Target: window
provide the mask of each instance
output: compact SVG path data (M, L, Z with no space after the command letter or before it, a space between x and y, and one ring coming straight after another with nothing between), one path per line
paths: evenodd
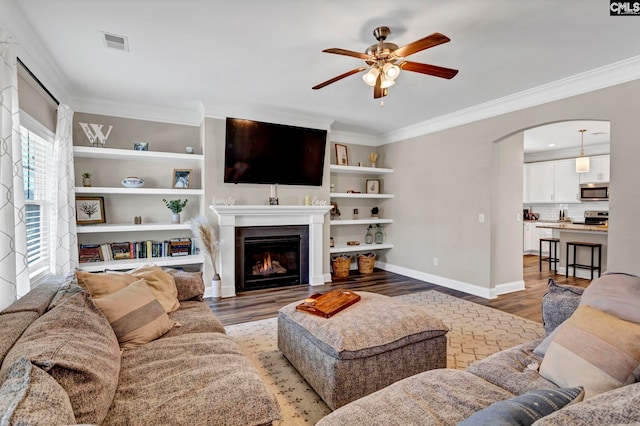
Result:
M29 269L29 274L31 278L50 271L49 226L51 204L47 189L47 177L48 159L52 159L53 151L53 134L34 120L21 113L21 134L23 174L27 237L27 254Z

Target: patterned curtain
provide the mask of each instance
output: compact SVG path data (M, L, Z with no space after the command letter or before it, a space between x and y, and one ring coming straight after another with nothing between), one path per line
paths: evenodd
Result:
M49 193L54 194L52 210L51 235L52 270L57 275L66 275L73 271L79 266L78 262L75 205L73 147L72 138L72 126L73 112L68 105L59 104L57 112L57 123L54 147L53 163L51 165L52 178L50 182L54 185Z
M0 311L11 303L19 296L26 294L30 288L27 260L26 226L22 169L22 153L20 137L19 110L17 84L17 67L16 44L0 29Z

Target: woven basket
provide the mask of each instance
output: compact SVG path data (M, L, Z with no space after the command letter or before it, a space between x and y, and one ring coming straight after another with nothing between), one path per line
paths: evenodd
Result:
M357 259L358 265L358 269L361 274L368 274L373 272L376 256L374 253L368 253L366 254L362 254L358 255Z
M333 258L332 259L332 264L334 275L334 277L339 278L345 278L349 276L350 267L351 261L351 256L338 256Z

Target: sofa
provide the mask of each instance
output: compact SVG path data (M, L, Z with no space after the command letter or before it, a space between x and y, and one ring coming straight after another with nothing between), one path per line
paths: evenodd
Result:
M362 425L529 425L640 425L640 281L640 277L615 273L606 273L592 282L586 289L568 285L559 285L550 278L548 290L542 301L543 315L546 337L528 342L485 358L464 370L438 369L414 375L342 407L320 420L317 426Z
M179 271L158 271L158 266L129 274L84 274L86 280L102 280L97 287L83 288L79 283L80 272L64 277L52 277L0 312L0 424L33 425L41 424L156 425L160 424L267 425L282 418L274 396L268 389L256 370L229 336L202 297L204 290L201 273L187 273ZM161 274L163 279L154 281Z

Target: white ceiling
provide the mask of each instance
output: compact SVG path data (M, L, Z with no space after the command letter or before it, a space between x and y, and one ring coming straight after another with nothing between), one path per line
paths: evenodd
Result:
M610 141L610 121L580 121L576 120L556 123L538 127L524 131L524 152L529 153L553 151L560 151L573 148L576 149L575 156L579 154L579 147L581 146L582 136L579 130L584 129L584 146L587 147L598 145L608 145Z
M198 112L206 115L252 118L268 110L272 115L310 117L329 122L333 130L374 135L384 134L603 67L629 58L640 57L640 17L609 17L608 3L602 0L375 0L359 1L337 0L183 0L179 1L143 0L0 0L0 6L14 11L13 20L5 15L4 23L19 40L21 59L67 103L78 105L134 105L155 109ZM449 80L404 71L390 90L383 109L372 97L372 90L356 74L318 91L310 90L314 85L364 64L359 59L320 52L333 46L362 52L375 41L371 31L378 25L388 25L393 32L388 40L401 46L438 31L450 37L452 42L411 55L410 60L459 69L459 75ZM129 37L130 52L126 53L103 47L101 30Z

